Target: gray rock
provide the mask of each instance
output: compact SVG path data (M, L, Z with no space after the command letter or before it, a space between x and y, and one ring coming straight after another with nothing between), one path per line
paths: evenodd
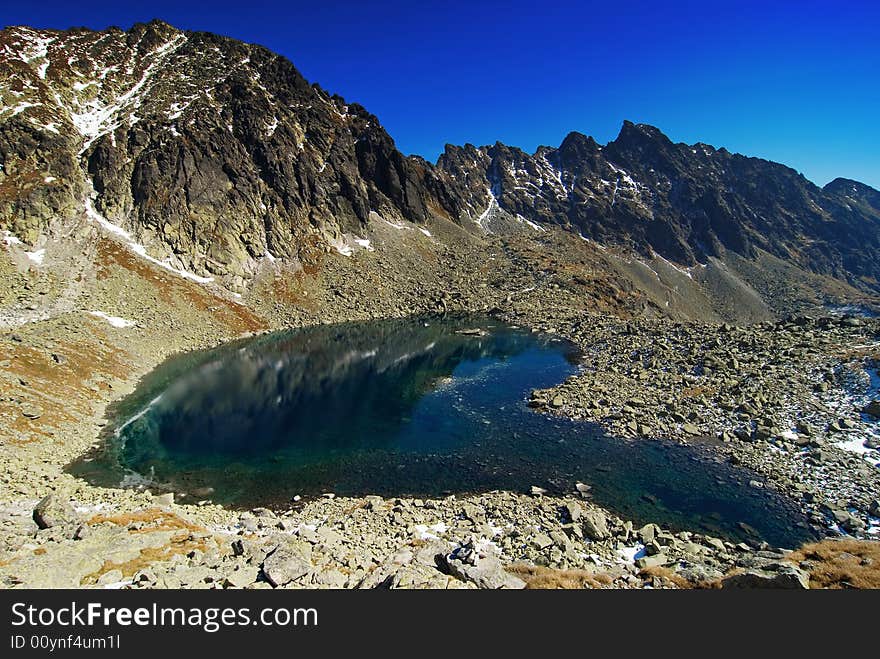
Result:
M660 553L651 556L647 556L636 559L635 564L637 568L642 569L653 567L657 567L665 565L670 561L669 557L664 554Z
M542 550L547 548L553 545L553 541L551 537L544 533L539 532L532 538L531 543L536 549Z
M563 514L572 522L577 522L581 517L583 513L583 509L577 502L569 502L563 505Z
M880 418L880 400L872 400L868 405L863 408L862 412L876 418Z
M481 589L521 589L525 587L525 582L504 570L504 566L499 559L491 555L481 556L473 559L473 563L458 559L456 553L446 556L445 567L448 573L464 581L471 582Z
M607 524L607 520L604 514L597 510L585 512L583 516L583 527L585 535L592 540L602 540L607 539L610 535Z
M40 529L44 529L69 524L75 524L79 522L79 517L68 500L62 499L54 494L49 494L40 501L33 510L33 519Z
M171 506L174 502L174 494L170 492L169 492L153 496L153 502L158 506Z
M784 564L767 565L764 569L754 569L746 572L725 577L720 584L723 589L745 589L758 588L781 589L809 589L809 577L805 572L796 566Z
M642 543L647 544L654 540L655 536L661 532L658 526L654 524L647 524L639 529L637 534Z
M228 587L244 588L255 582L259 575L259 569L255 566L244 565L246 566L238 566L233 570L226 574L224 581L224 585Z
M262 567L263 574L268 582L276 587L282 586L300 579L312 569L312 565L303 548L291 543L279 545L264 561Z

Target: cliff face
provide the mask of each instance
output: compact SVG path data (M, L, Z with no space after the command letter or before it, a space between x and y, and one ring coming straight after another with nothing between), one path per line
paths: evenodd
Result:
M880 278L880 192L841 178L820 189L786 166L701 145L674 144L654 127L626 122L617 138L604 146L579 133L570 133L558 148L540 147L533 155L507 145L448 147L435 165L401 154L374 115L307 82L289 61L261 47L206 33L183 32L159 21L125 30L55 32L13 26L0 33L0 227L32 246L70 219L86 217L125 231L153 257L202 276L219 275L242 286L262 259L297 259L304 250L337 243L345 234L364 235L374 212L391 221L423 222L439 216L473 231L537 233L553 224L588 239L687 266L731 252L750 260L763 251L813 273L829 275L876 292Z
M373 115L307 82L290 62L263 48L205 33L185 33L158 21L129 30L49 32L12 27L0 33L0 155L4 164L0 180L0 224L30 243L54 221L81 213L92 196L96 211L160 254L195 272L245 275L249 262L266 256L295 257L306 236L318 230L331 238L366 223L372 209L387 217L423 222L430 212L449 212L428 188L444 193L422 161L404 157Z

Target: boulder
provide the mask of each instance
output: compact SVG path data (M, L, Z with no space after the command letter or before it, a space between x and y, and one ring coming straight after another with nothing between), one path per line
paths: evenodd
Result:
M264 561L262 567L263 574L268 582L276 587L282 586L301 579L313 568L305 549L292 543L279 545Z
M780 589L809 589L809 577L804 571L793 565L777 564L767 566L763 569L755 569L725 577L721 583L722 589L748 589L757 588Z
M505 571L504 567L500 560L494 556L478 552L473 543L470 542L460 547L450 554L443 556L442 567L447 573L463 581L473 583L480 589L521 589L525 587L525 582L513 575Z
M33 519L39 528L43 529L70 524L77 524L79 521L79 517L68 500L61 498L54 494L49 494L40 501L33 510Z
M610 535L607 524L607 520L604 514L598 510L594 510L583 513L583 529L586 536L592 540L602 540L607 539Z

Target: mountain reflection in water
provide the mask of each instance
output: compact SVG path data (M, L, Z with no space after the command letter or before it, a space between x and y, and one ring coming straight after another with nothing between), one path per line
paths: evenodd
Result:
M530 389L554 385L577 371L578 352L566 342L482 317L434 317L344 324L271 334L173 358L145 377L134 394L111 410L116 420L100 450L71 466L71 471L95 483L117 485L134 473L176 492L234 505L283 504L295 495L336 494L425 495L507 489L521 492L533 484L569 492L577 480L592 484L595 501L637 521L654 521L678 528L700 529L734 538L745 538L743 523L771 542L787 547L807 538L805 521L790 502L769 491L749 487L750 473L725 465L707 451L663 442L606 437L596 425L539 415L524 405Z

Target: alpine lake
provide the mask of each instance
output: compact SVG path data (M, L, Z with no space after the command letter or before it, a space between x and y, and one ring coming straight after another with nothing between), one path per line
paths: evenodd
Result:
M76 475L102 487L148 486L154 491L174 491L177 501L193 503L205 499L232 507L289 506L295 496L305 499L323 494L437 497L502 489L526 493L535 484L553 493L573 492L576 482L588 483L593 501L637 523L654 522L670 528L694 530L739 540L757 536L774 545L792 548L809 538L804 517L793 502L769 489L748 486L755 474L724 462L709 447L646 439L633 440L606 435L598 425L535 412L526 405L530 390L555 385L578 371L582 356L571 343L481 316L448 316L346 323L273 333L172 357L142 379L134 393L111 406L101 445L67 468Z

